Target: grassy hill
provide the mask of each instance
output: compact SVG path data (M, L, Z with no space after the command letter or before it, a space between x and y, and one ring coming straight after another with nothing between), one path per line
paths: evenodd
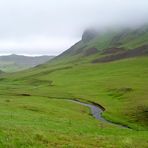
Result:
M0 68L2 71L9 72L14 72L23 70L34 67L40 64L42 64L52 59L54 57L52 56L45 56L31 57L18 55L12 54L13 55L4 56L0 56Z
M85 31L80 42L77 43L68 50L63 53L60 57L71 56L87 56L94 55L98 53L99 54L105 50L113 49L117 49L118 52L132 50L145 46L148 46L147 39L148 41L148 28L146 25L145 27L134 29L114 30L116 29L99 32L97 32L92 34L91 32L92 32L91 30ZM113 53L111 51L111 55L117 51L113 51ZM84 38L88 38L86 42ZM95 35L94 36L94 37L91 36ZM93 32L95 32L94 30Z
M112 147L123 148L127 147L132 148L144 148L148 147L148 91L148 65L148 50L147 46L148 40L148 31L145 26L136 30L108 31L102 33L89 31L85 32L81 41L54 59L47 63L25 71L11 74L12 75L7 74L1 75L0 82L0 143L1 147L86 147L105 147L107 148ZM105 109L103 115L106 119L119 124L128 126L129 128L125 129L114 125L98 121L91 116L88 108L79 104L69 101L69 99L78 99L85 102L93 102L102 105Z

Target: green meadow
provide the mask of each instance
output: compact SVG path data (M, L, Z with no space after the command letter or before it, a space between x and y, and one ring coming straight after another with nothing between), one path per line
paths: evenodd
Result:
M147 90L148 78L148 62L147 57L140 57L136 58L131 58L107 63L103 63L94 64L90 63L88 59L76 63L63 61L63 64L58 64L54 61L26 71L10 74L1 74L0 93L0 147L80 147L115 147L119 148L126 147L133 148L131 147L143 148L148 146L148 126L147 106L148 102L147 98L148 94ZM84 102L91 101L102 105L105 109L103 115L106 119L119 124L128 126L128 129L120 127L99 121L92 117L89 108L68 100L73 98L76 98Z
M105 33L96 37L92 38L91 32L84 34L82 40L54 59L46 63L24 71L9 73L0 72L0 147L9 148L68 148L148 148L148 60L148 48L147 43L148 31L147 27L133 31L129 31L129 30L117 32L117 31ZM107 120L117 125L99 121L93 117L90 108L71 101L72 99L76 99L82 102L99 104L105 108L105 110L101 116ZM99 59L101 59L108 59L105 61ZM87 39L87 43L84 39L83 38ZM125 126L129 128L120 127Z

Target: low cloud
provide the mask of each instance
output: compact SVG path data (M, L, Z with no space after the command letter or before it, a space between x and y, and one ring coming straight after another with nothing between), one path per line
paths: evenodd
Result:
M49 54L56 55L67 49L81 38L82 31L86 28L92 26L97 26L97 28L101 29L105 27L114 26L125 27L127 26L132 27L136 27L148 23L148 1L146 0L88 0L24 0L23 1L17 0L6 0L4 1L0 1L0 54L8 54L12 53L21 54Z

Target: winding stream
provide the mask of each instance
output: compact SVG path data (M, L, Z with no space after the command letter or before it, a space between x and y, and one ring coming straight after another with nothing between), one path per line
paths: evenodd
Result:
M117 126L121 128L129 128L129 127L115 123L112 122L107 120L101 116L103 115L101 114L105 111L100 107L98 106L100 105L96 105L89 103L85 103L75 100L69 100L69 101L80 104L82 105L90 108L92 116L98 120L102 121L103 122L104 122Z

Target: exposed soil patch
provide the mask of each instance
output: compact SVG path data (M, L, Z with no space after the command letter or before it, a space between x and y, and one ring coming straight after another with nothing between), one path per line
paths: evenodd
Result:
M109 91L119 92L126 93L133 91L133 89L129 87L122 87L124 88L113 89L109 89Z
M21 96L32 96L29 94L23 93L25 94L18 94Z
M122 59L129 58L133 57L140 56L148 55L148 45L144 45L144 46L131 50L125 51L121 53L113 55L106 56L102 58L96 59L93 61L91 62L95 63L104 62L108 62Z
M141 125L146 126L148 125L148 105L147 104L143 105L137 106L137 110L136 108L135 112L132 113L133 118L135 118L135 121L139 122Z
M114 48L110 48L103 50L102 54L113 54L118 53L125 52L125 49L121 48L115 48L117 47Z
M40 134L36 134L35 137L36 140L41 142L47 146L45 147L48 147L48 143L49 143L48 139L44 137L44 136Z

